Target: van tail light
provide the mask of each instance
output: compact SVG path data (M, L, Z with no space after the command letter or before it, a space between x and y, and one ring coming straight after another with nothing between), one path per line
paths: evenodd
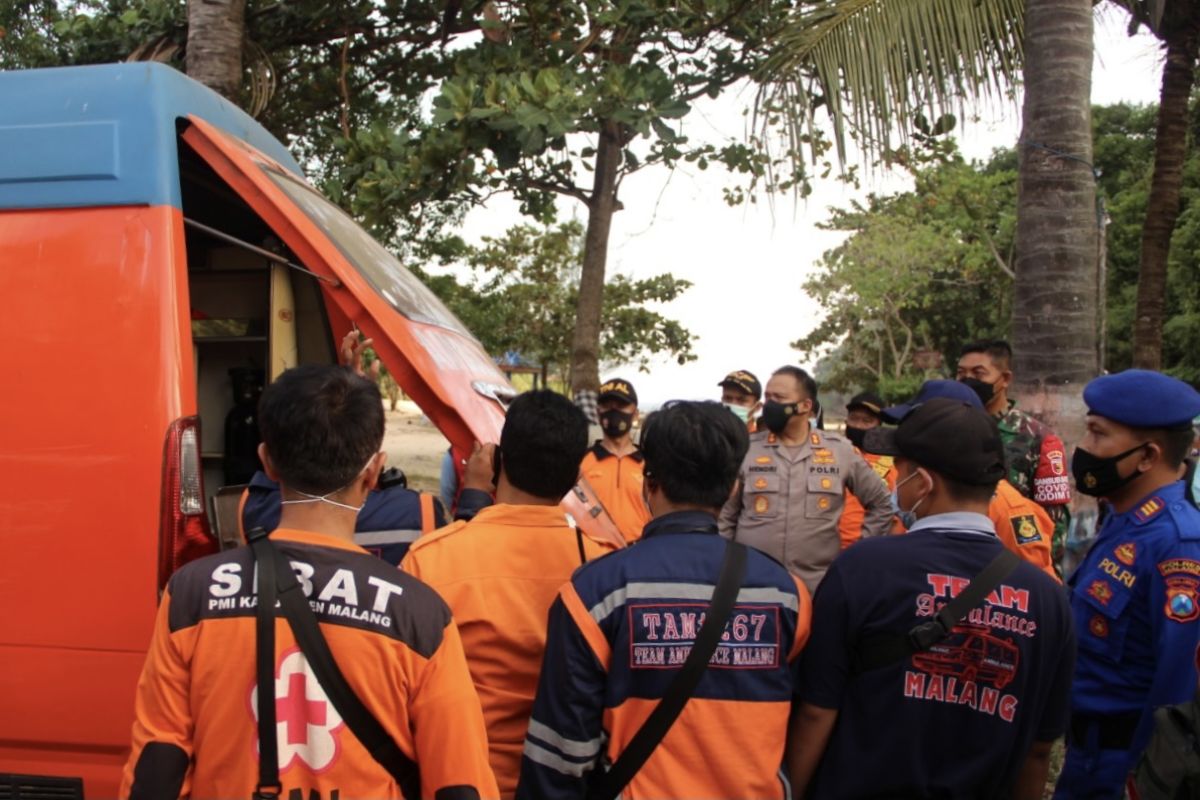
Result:
M158 567L158 590L162 591L173 572L187 562L218 551L218 544L211 532L206 510L200 447L200 420L196 415L175 420L168 429L164 452Z

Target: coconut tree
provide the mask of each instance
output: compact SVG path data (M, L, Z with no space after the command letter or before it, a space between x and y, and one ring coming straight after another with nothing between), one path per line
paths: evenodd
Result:
M187 31L186 66L188 75L234 102L238 103L242 84L246 0L187 0Z
M765 118L782 115L791 123L794 142L813 132L815 115L824 108L831 119L837 150L844 159L846 135L852 135L868 155L887 154L894 137L931 128L924 120L934 118L933 133L948 130L954 121L950 114L967 102L1007 96L1022 74L1025 88L1020 166L1013 342L1019 362L1018 388L1052 424L1059 410L1077 404L1080 384L1098 372L1098 251L1094 179L1090 167L1090 74L1092 58L1091 0L848 0L827 0L797 10L779 43L759 106Z
M1152 369L1161 369L1167 269L1172 235L1181 210L1181 189L1188 144L1188 110L1200 49L1200 3L1193 0L1117 0L1132 17L1131 31L1144 25L1161 40L1165 55L1161 83L1155 146L1155 159L1141 241L1133 346L1133 366Z

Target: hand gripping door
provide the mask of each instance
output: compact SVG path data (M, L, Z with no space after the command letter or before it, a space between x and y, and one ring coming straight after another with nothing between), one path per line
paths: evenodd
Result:
M474 442L497 442L505 413L501 398L514 394L511 386L479 343L429 289L413 276L391 253L362 230L349 216L310 186L304 179L239 139L194 116L182 138L272 229L306 268L319 278L330 321L336 330L348 330L353 324L374 341L374 347L400 386L461 453L470 453ZM564 500L564 508L579 522L588 538L614 546L624 546L624 540L607 514L592 513L597 504L579 500L573 493ZM588 499L595 495L582 481Z
M718 581L698 635L683 665L673 678L660 701L609 770L594 779L587 791L587 800L614 800L637 774L664 738L695 691L707 668L733 611L746 570L746 546L730 540L726 546Z
M262 527L248 533L248 541L258 565L258 602L256 614L256 644L257 706L259 725L259 780L251 800L276 800L282 792L278 771L278 747L275 708L275 606L277 598L301 651L331 703L353 734L378 763L388 771L407 800L420 798L420 778L417 764L404 754L392 738L350 687L337 665L310 606L289 565L281 559Z

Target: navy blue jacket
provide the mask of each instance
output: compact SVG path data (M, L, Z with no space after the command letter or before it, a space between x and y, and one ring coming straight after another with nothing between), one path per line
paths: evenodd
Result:
M397 485L370 492L356 522L355 543L389 563L398 566L412 543L424 532L430 532L446 525L447 521L439 499L429 495L423 500L421 493ZM269 533L279 526L281 511L279 485L260 471L255 474L248 486L242 509L242 523L244 532L261 526Z

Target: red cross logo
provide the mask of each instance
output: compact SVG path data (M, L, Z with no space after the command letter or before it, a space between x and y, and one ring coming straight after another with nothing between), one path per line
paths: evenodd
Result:
M288 676L288 692L286 697L276 698L276 714L277 722L286 724L286 742L290 745L307 743L307 725L325 726L327 702L317 700L308 700L306 694L306 675L294 672Z
M290 768L298 761L315 773L323 772L335 763L340 755L340 729L344 726L344 722L328 698L299 649L294 647L282 653L276 671L275 702L280 773ZM249 711L257 726L257 684L253 683L249 693Z

